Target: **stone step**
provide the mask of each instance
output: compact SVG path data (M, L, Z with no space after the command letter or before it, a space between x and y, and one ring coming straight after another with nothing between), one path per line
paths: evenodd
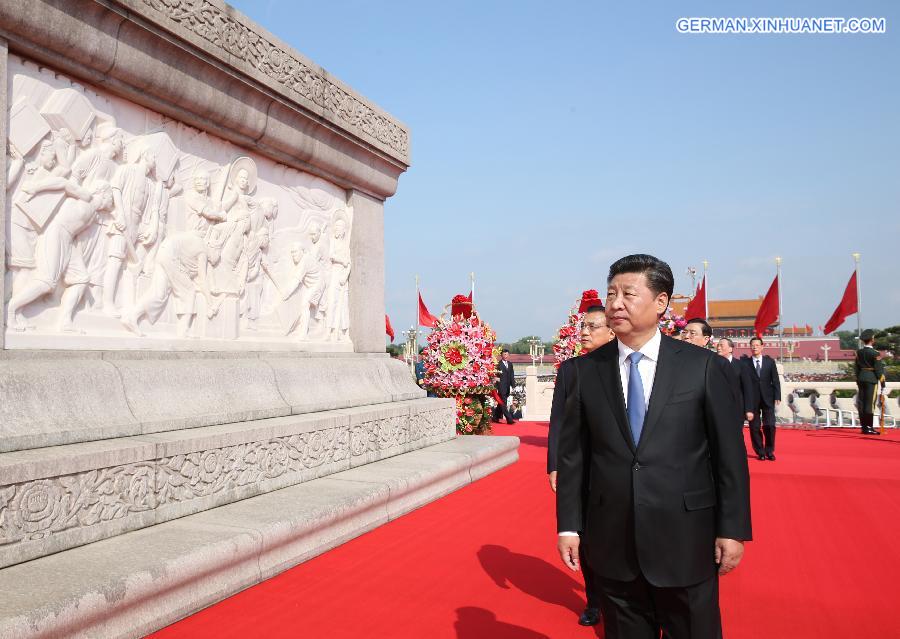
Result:
M78 352L0 351L0 453L119 437L124 437L408 400L424 397L426 392L416 386L407 366L386 356L348 354L148 352Z
M518 437L458 437L456 439L174 520L0 570L0 639L140 637L262 581L518 460Z
M200 427L4 453L0 454L0 568L134 530L354 468L455 438L455 404L453 400L424 398Z

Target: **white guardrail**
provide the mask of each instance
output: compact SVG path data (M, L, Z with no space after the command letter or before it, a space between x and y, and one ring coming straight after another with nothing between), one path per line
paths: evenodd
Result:
M795 423L808 423L821 428L844 427L858 427L859 416L856 401L856 383L849 382L782 381L782 395L784 400L776 414L780 421ZM885 389L885 427L897 428L897 419L900 415L900 398L889 396L891 392L900 388L900 382L888 382ZM855 392L853 397L839 397L834 393L839 390ZM876 410L875 426L878 425L879 410Z
M786 381L781 377L782 402L775 412L779 423L801 423L814 425L819 428L857 428L859 420L855 394L858 386L852 382ZM539 381L536 367L527 366L525 379L526 397L523 416L528 420L547 421L549 417L554 385L554 381ZM889 382L886 386L885 428L898 428L897 420L900 416L900 397L889 397L891 391L900 389L900 382ZM834 393L838 391L853 391L854 397L839 397ZM875 425L878 426L878 411L876 411Z

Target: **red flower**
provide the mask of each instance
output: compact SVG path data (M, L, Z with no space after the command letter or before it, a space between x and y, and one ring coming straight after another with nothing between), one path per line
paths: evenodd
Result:
M447 360L451 365L455 366L459 365L462 361L462 354L460 353L458 348L452 348L445 351L445 356Z

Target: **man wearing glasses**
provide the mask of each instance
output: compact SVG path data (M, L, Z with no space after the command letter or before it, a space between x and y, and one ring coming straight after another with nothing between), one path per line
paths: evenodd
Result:
M565 402L572 360L566 360L558 369L552 402L548 440L548 460L547 467L551 489L556 493L557 479L557 453L560 428L564 420ZM587 308L581 324L580 341L582 348L581 354L585 355L606 344L614 338L614 334L607 324L605 310L597 300L598 305ZM587 606L579 618L579 625L590 626L596 625L600 619L598 592L594 586L591 572L582 553L581 561L584 576Z

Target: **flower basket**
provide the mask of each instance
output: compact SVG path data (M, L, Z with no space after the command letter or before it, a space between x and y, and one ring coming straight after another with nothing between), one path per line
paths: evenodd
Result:
M499 357L496 347L496 335L489 325L481 320L473 307L469 306L468 315L462 313L439 317L430 335L422 354L424 369L423 386L440 397L451 397L457 400L457 432L461 434L478 434L490 429L490 419L486 411L486 396L493 392L497 361Z

